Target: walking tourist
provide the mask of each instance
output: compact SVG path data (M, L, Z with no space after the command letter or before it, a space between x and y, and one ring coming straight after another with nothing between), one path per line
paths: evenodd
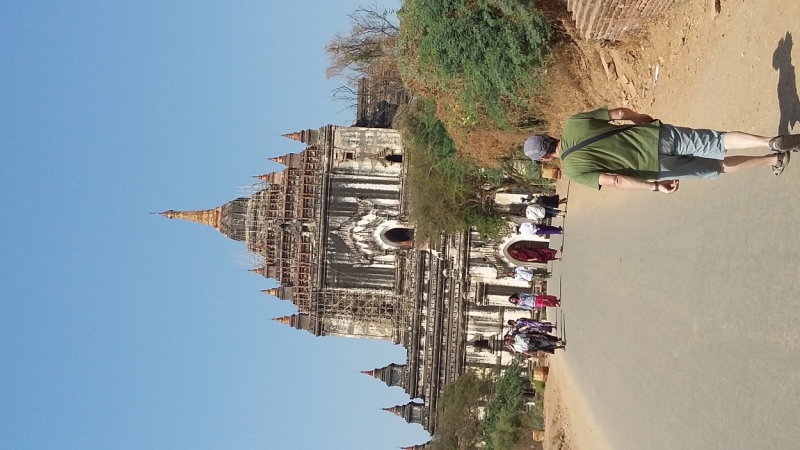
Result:
M534 332L543 333L549 333L556 329L555 325L551 323L538 321L530 318L520 318L516 320L508 320L507 324L511 327L511 333L514 334Z
M529 222L525 222L520 224L518 228L518 234L525 236L533 236L535 235L540 236L559 235L563 233L562 227L543 224L536 224Z
M550 307L556 307L560 305L560 301L556 296L544 294L535 295L529 293L519 292L511 295L509 298L509 302L521 308L531 310L535 308Z
M530 283L534 280L536 274L533 269L522 267L516 267L514 270L509 272L508 275L509 277L513 277L515 280Z
M564 172L573 181L597 189L606 186L629 190L650 190L669 194L678 190L680 179L715 179L720 175L769 165L775 175L780 175L789 163L791 152L800 151L800 135L785 135L770 138L737 131L723 132L713 130L684 128L666 124L627 108L601 109L574 115L567 120L560 140L544 134L531 135L524 144L524 153L534 161L549 161L561 158ZM761 156L729 156L728 150L742 150L752 148L762 149L769 152ZM631 126L611 124L611 120L627 120L636 124Z
M543 206L548 207L555 209L558 209L560 204L566 203L566 198L562 199L560 197L558 194L550 195L538 194L534 194L534 202Z
M535 335L515 334L517 335L507 335L504 342L512 351L528 356L536 357L536 351L540 351L552 354L555 353L555 350L564 348L564 343L555 337L541 334Z
M532 203L528 204L522 214L527 218L533 220L541 220L547 218L561 217L564 216L565 212L558 209L540 205L541 204Z
M518 248L509 249L508 252L510 256L518 261L525 262L531 262L546 263L546 262L561 259L556 257L558 250L555 249L545 248L518 247Z

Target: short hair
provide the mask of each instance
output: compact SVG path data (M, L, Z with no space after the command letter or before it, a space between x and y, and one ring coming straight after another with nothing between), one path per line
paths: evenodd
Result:
M516 323L516 321L511 319L510 318L507 322L508 325L514 326Z

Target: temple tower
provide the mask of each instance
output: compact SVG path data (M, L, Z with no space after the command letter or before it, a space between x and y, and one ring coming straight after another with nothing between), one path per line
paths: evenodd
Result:
M413 423L422 424L424 409L424 404L412 401L404 405L399 405L389 408L383 408L384 411L390 412L399 417L403 418L406 422Z
M407 379L407 366L392 363L385 367L362 372L367 375L371 376L376 379L383 381L388 387L396 386L406 388L404 384Z

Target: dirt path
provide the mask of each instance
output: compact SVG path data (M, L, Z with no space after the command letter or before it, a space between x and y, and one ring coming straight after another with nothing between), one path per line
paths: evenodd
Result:
M768 170L725 176L714 182L686 182L674 196L623 192L595 192L579 186L571 186L563 262L553 273L562 276L563 317L569 349L557 362L548 387L551 429L547 448L582 450L610 447L623 450L705 448L724 449L797 448L800 418L800 314L796 305L800 299L800 228L793 225L800 216L800 157L777 179ZM768 135L791 130L800 118L800 108L793 64L800 56L791 39L800 31L800 2L793 0L721 0L719 13L714 12L714 1L694 1L677 10L670 20L654 25L650 39L636 45L601 51L609 67L613 63L609 90L613 106L628 105L672 123L700 128L735 129ZM568 431L564 439L552 439L559 428ZM653 87L655 68L659 69L658 83Z
M608 441L602 428L598 425L575 389L574 383L565 367L560 354L550 358L550 376L546 385L545 400L545 416L547 420L544 445L546 450L578 450L582 449L603 450L609 450L613 448Z

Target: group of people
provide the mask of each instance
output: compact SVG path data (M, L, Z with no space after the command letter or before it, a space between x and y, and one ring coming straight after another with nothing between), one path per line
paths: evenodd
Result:
M542 236L559 235L564 232L561 227L543 223L548 218L563 216L564 212L556 208L567 200L557 195L539 195L523 209L521 214L529 221L522 222L518 228L518 234L522 236ZM537 248L520 246L508 250L509 255L516 260L523 262L545 263L558 259L558 250L547 248ZM524 275L517 273L509 276L519 277Z
M504 339L506 346L517 353L534 357L537 351L552 353L557 349L564 347L564 342L549 334L557 327L551 323L538 321L528 318L507 321L510 328ZM529 310L545 307L555 307L560 306L560 301L556 296L544 294L535 294L519 292L509 296L509 302L517 307Z
M536 163L561 159L562 168L569 179L595 189L606 187L634 190L648 190L669 194L676 192L682 179L716 179L719 175L768 166L774 175L781 175L790 161L791 152L800 151L800 135L762 136L736 131L728 132L705 129L695 129L673 126L627 108L601 109L574 115L567 120L560 138L539 134L530 136L523 146L524 153ZM549 333L554 326L529 319L521 319L509 322L513 329L505 336L505 344L518 353L532 355L537 351L553 352L564 344ZM519 234L534 235L560 234L562 229L542 223L545 219L562 216L564 212L558 208L561 202L556 196L540 196L535 203L528 204L520 214L535 223L521 223ZM520 292L509 296L509 302L518 307L528 309L560 306L558 297ZM519 261L544 263L559 259L555 249L519 247L508 251L511 256ZM729 150L762 149L766 152L760 156L728 155ZM518 268L510 274L519 279L534 275L530 269ZM627 121L633 125L621 125L617 121Z
M504 338L505 344L514 352L528 356L536 356L536 352L540 351L553 354L555 350L564 348L564 342L559 339L555 336L548 334L554 330L556 326L550 323L537 321L529 318L521 318L516 320L509 320L507 324L511 327Z
M565 211L560 209L560 205L566 202L566 199L561 199L558 194L551 195L537 194L534 199L523 208L520 215L529 220L521 224L519 228L519 234L526 235L537 235L544 236L558 234L562 234L563 230L561 227L553 226L543 223L546 219L565 216ZM528 201L524 197L522 201Z

